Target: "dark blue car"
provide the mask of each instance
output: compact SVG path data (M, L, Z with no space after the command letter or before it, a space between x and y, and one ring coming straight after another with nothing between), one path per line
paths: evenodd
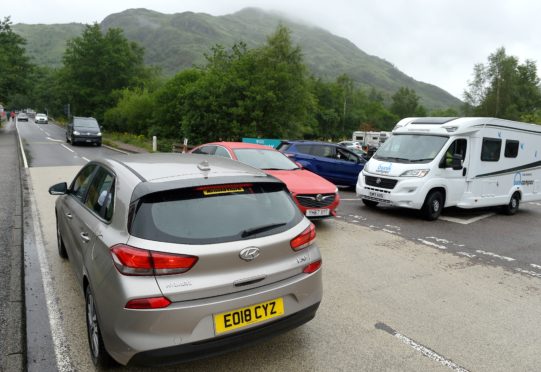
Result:
M355 186L359 174L367 160L367 159L341 146L332 143L311 141L284 141L278 146L278 150L282 152L308 170L313 172L337 185Z

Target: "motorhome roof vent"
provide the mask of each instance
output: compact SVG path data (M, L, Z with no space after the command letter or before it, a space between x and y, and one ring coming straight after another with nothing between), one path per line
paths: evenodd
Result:
M457 117L421 117L423 118L418 118L411 122L411 124L436 125L441 125L449 122L453 120L457 119Z

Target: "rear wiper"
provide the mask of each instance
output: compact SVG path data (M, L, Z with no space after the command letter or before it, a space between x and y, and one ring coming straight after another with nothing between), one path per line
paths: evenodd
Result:
M244 230L241 234L242 238L253 235L279 227L286 225L286 223L276 223L278 224L273 224L265 225L248 229Z

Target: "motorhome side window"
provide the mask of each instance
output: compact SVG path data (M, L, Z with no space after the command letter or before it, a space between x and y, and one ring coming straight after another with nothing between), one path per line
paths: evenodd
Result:
M515 158L518 156L519 142L520 141L512 140L506 140L504 155L507 158Z
M501 139L489 138L483 138L483 142L481 152L481 161L494 162L498 161L500 157L501 150L501 146L502 142Z

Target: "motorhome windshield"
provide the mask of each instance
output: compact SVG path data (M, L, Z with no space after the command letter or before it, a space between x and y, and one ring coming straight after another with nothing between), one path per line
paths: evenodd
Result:
M424 135L414 134L395 134L389 138L386 142L381 145L373 157L377 160L404 163L427 163L433 160L440 151L449 138L445 136Z

